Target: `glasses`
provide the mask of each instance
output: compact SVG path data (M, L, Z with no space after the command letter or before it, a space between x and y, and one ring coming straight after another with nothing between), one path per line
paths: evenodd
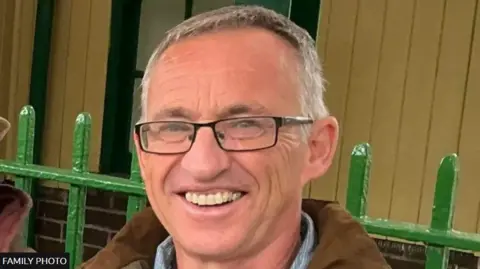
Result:
M276 145L278 138L278 130L283 126L288 126L309 124L314 123L312 119L305 117L241 117L237 118L226 119L205 123L194 123L182 121L156 121L140 123L135 125L135 132L139 139L141 148L144 152L159 154L175 154L186 153L191 149L200 128L205 127L211 128L218 144L224 151L233 151L237 152L258 150L270 148Z

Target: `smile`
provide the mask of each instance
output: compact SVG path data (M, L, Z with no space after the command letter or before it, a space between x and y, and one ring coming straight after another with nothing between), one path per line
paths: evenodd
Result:
M184 195L186 200L191 203L196 205L203 206L216 206L230 203L239 199L245 194L241 192L225 192L207 193L208 194L203 193L187 192Z
M249 209L248 203L249 199L246 198L249 196L247 192L220 190L211 191L203 192L188 191L190 192L179 193L176 197L180 198L182 207L189 216L197 221L202 222L209 220L216 221L227 218L233 217L241 211Z

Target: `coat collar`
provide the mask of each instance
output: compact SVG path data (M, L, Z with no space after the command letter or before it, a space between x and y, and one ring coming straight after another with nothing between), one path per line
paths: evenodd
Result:
M318 244L314 251L313 256L308 269L386 269L390 268L375 244L360 224L353 219L338 203L309 199L303 199L302 210L312 218L317 236ZM91 269L100 269L104 268L123 269L135 262L144 266L139 268L152 268L157 246L168 237L168 233L161 225L151 208L146 208L138 213L123 227L106 247L97 253L97 255L82 265L80 268Z

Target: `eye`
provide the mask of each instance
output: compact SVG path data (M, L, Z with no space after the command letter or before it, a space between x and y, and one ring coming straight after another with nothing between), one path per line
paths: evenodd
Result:
M192 129L189 125L182 123L177 123L171 122L173 123L163 123L158 125L160 126L156 126L157 128L156 132L187 132L191 130Z
M259 125L259 124L257 120L240 120L232 122L231 127L238 128L245 128L258 127Z

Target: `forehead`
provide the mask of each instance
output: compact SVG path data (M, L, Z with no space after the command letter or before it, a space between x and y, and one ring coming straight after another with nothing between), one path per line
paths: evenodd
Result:
M190 118L218 118L220 114L225 115L230 111L245 112L245 108L250 108L262 114L291 114L299 110L296 96L298 92L297 65L294 49L285 41L264 29L248 29L226 30L219 32L206 34L181 41L173 45L166 50L152 69L148 91L147 110L147 116L160 115L166 111L188 111Z

